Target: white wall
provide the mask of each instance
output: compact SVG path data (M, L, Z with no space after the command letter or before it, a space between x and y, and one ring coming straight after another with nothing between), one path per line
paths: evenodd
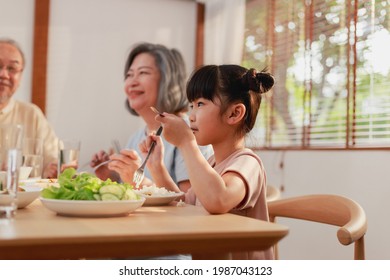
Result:
M30 101L31 99L32 71L32 59L33 37L34 15L33 13L34 9L34 1L30 0L19 0L15 1L11 0L0 0L0 37L12 38L19 43L24 52L26 60L26 64L23 73L23 79L17 92L16 97L21 100Z
M129 114L126 110L124 104L126 97L123 88L123 69L128 52L134 43L142 41L165 44L169 47L175 47L181 51L186 61L188 74L192 71L195 51L196 3L192 1L174 0L82 0L51 0L48 63L47 108L47 115L60 137L64 138L75 137L81 139L82 143L81 154L81 164L89 160L93 154L101 149L107 149L111 144L112 139L117 138L123 146L134 130L142 125L140 119Z
M188 75L193 70L195 53L196 7L196 2L187 0L102 0L51 0L50 17L47 89L47 102L46 115L60 138L77 138L82 141L81 154L81 164L87 162L93 154L101 149L109 149L113 138L118 139L123 146L133 131L143 125L140 119L129 114L126 110L124 104L126 97L123 90L123 69L128 52L133 44L143 41L163 44L171 48L176 48L181 51L186 62ZM31 92L34 9L34 0L0 0L0 37L9 37L18 41L25 53L27 62L20 88L15 95L15 98L26 101L31 101Z
M258 151L267 169L268 183L277 186L284 185L285 191L281 196L286 197L305 194L327 193L344 195L357 201L365 210L368 221L368 229L365 241L367 259L390 259L390 243L387 239L390 235L390 225L388 217L390 212L390 168L390 151L291 151L286 153L270 151ZM280 259L353 259L353 246L344 246L338 243L336 235L337 227L279 218L278 222L288 225L290 229L289 235L280 242ZM280 170L280 161L284 156L284 170Z

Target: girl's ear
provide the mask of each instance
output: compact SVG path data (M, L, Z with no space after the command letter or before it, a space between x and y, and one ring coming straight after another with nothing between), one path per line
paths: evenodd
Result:
M227 120L228 124L229 124L233 125L238 123L244 118L246 111L245 105L241 103L237 103L230 106L229 110L228 108Z

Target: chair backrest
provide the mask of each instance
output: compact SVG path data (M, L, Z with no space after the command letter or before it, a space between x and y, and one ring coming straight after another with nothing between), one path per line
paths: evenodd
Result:
M268 203L269 216L271 221L274 222L276 217L283 217L310 221L333 225L340 227L337 232L337 237L340 243L344 245L355 243L354 252L354 259L365 259L364 236L367 230L367 221L365 212L361 206L356 202L344 196L325 194L319 194L315 195L307 195L276 200Z
M280 189L275 187L276 186L271 185L267 185L266 196L267 203L268 202L273 201L279 199L281 197L281 193Z

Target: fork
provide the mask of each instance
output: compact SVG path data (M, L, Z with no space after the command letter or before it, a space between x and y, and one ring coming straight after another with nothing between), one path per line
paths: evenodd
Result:
M144 169L146 165L148 159L150 155L154 149L156 143L154 140L151 144L150 148L146 157L144 161L140 167L136 170L133 176L133 182L136 183L135 189L139 189L138 188L144 177ZM156 134L158 137L161 133L164 127L160 126L156 133Z

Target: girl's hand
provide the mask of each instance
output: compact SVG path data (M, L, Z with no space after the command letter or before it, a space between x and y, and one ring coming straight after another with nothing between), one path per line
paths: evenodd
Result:
M172 114L164 113L164 116L156 115L155 119L160 122L163 126L163 134L165 139L169 142L175 146L179 148L184 144L188 143L193 140L195 140L195 138L192 131L186 122L180 117Z
M135 150L129 150L125 149L121 150L120 154L115 154L109 157L113 160L108 165L108 169L109 169L118 173L122 181L131 184L133 183L133 178L134 172L138 169L141 164L141 158Z

